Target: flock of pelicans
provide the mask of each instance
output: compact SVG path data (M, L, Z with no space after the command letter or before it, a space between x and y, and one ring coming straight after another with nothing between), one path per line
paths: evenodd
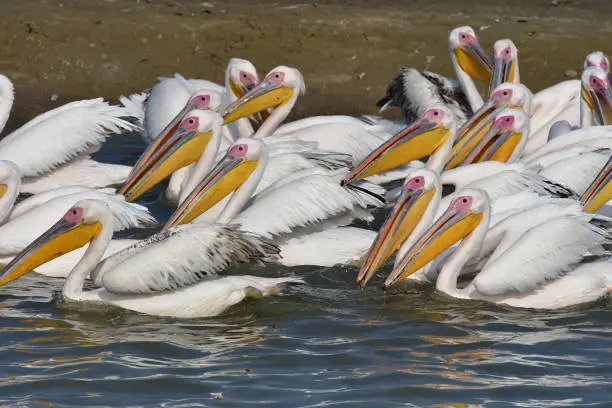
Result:
M292 266L361 263L356 282L364 287L395 253L394 265L383 283L384 289L406 279L430 280L441 291L456 298L484 300L518 307L551 309L598 300L612 292L611 219L605 215L612 195L612 93L608 59L601 51L587 55L581 80L566 81L534 94L520 82L517 47L508 39L495 42L492 56L485 51L470 26L453 29L448 44L457 80L405 68L391 84L379 107L399 106L407 120L393 121L379 117L317 116L282 124L306 88L299 70L279 65L260 80L252 63L233 58L226 69L225 86L201 79L163 78L147 92L122 98L123 107L111 106L100 99L73 102L43 114L0 140L0 264L0 287L34 270L40 274L66 278L62 296L68 301L105 303L152 315L195 317L216 315L246 298L275 294L284 284L305 283L298 277L272 278L221 274L235 263L268 262ZM132 202L169 176L165 199L177 207L160 231L143 240L113 239L114 231L148 226L155 222L146 207ZM148 145L133 167L97 162L90 157L112 134L139 129ZM13 85L0 75L0 128L4 127L13 103ZM372 220L375 213L391 208L379 232L355 226ZM486 99L481 96L474 80L489 85ZM87 279L96 289L84 290Z

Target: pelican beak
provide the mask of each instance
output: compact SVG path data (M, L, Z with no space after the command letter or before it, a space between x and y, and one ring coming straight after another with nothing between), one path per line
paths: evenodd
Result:
M611 157L595 179L585 192L581 200L585 213L595 213L612 198L612 183L610 183L612 176L612 157Z
M510 57L502 56L494 59L493 72L489 86L489 95L500 85L506 82L514 83L518 83L517 77L516 75L518 62L516 58Z
M356 167L349 172L343 180L343 184L357 181L364 178L389 170L429 155L435 151L446 142L451 133L451 131L440 124L426 119L419 119L396 134L381 145L371 153Z
M428 264L445 250L467 236L478 226L484 215L475 213L469 210L459 211L450 206L445 213L428 229L408 252L397 262L395 267L387 279L384 283L384 289L406 278Z
M364 287L379 268L397 249L413 231L420 220L427 207L436 193L435 187L429 190L418 189L414 189L404 185L402 192L391 212L380 229L375 239L364 258L357 278L356 283Z
M465 159L472 149L474 149L482 138L488 133L493 126L496 115L508 105L498 103L495 101L489 100L458 130L455 144L452 150L444 170L449 170L459 166Z
M507 162L520 142L523 136L522 132L516 132L509 130L502 130L493 124L489 129L485 135L479 140L477 144L466 156L459 166L463 166L479 162L492 161Z
M142 167L146 164L160 147L164 145L173 135L177 130L179 125L187 113L196 108L193 104L187 103L183 108L166 126L161 132L147 147L133 167L123 186L118 193L124 195L132 188L137 179Z
M163 229L166 230L171 227L182 224L189 223L216 204L244 183L258 166L258 161L253 160L249 160L243 157L233 157L226 154L208 174L191 192L170 217Z
M266 110L269 108L275 108L288 102L293 95L294 91L292 88L285 86L281 83L271 82L264 80L231 104L225 110L224 115L224 125L232 122L238 119L252 115Z
M8 185L6 184L0 184L0 199L5 195L8 189Z
M238 83L234 82L234 80L230 78L229 82L231 91L238 99L241 98L255 86L255 84L249 83L242 81ZM268 110L263 111L255 113L249 117L254 124L261 126L265 120L269 115Z
M491 57L483 48L478 41L474 41L474 42L463 44L453 50L457 62L463 71L467 73L470 77L475 78L483 82L489 82L491 78L491 74L493 66L493 62Z
M230 77L229 81L231 93L232 92L236 98L240 98L250 90L253 86L253 85L248 84L243 81L240 81L237 83Z
M133 201L174 172L197 161L205 150L212 137L212 132L187 131L183 129L178 129L168 140L165 144L161 146L149 155L148 159L141 164L140 168L133 170L133 174L120 191L129 202Z
M102 227L100 223L96 222L88 224L81 222L72 222L62 218L21 252L7 265L0 272L0 286L3 286L11 282L32 271L39 266L47 262L83 246L98 235Z
M609 88L600 90L586 89L582 85L581 90L581 95L591 110L599 125L612 125L612 89Z

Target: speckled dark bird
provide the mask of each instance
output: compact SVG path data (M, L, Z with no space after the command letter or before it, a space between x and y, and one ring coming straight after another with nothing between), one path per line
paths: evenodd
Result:
M378 101L376 105L383 110L388 107L393 106L400 108L407 122L412 122L428 108L436 104L442 104L450 109L460 123L465 122L473 113L468 101L458 81L427 71L422 71L412 68L403 68L387 87L386 95Z

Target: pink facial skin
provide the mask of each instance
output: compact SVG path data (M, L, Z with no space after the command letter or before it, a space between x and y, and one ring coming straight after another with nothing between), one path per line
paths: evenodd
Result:
M469 44L478 42L477 38L475 36L465 32L461 32L458 36L460 44Z
M235 145L230 148L227 153L228 156L234 158L239 158L243 157L247 154L248 150L248 146L245 144L238 144L240 145Z
M505 115L505 116L500 117L495 120L494 125L500 129L514 129L514 124L515 120L514 116L509 115Z
M498 53L495 54L495 59L499 59L503 60L508 61L512 59L512 51L510 47L506 47Z
M208 94L196 94L189 100L189 104L193 106L194 108L203 109L208 109L210 105L210 95Z
M589 80L589 85L591 89L598 91L604 90L609 88L610 86L607 80L608 79L603 79L595 77L596 76L591 76Z
M195 116L191 116L186 118L181 122L180 128L186 131L188 131L197 130L197 129L199 125L199 118Z
M465 211L470 209L473 201L471 196L461 196L459 197L458 197L453 201L452 208L457 211Z
M444 117L444 111L440 109L432 108L433 109L429 109L422 114L422 118L428 120L438 123L441 123Z
M240 71L239 75L241 80L245 85L249 86L257 84L259 81L257 76L245 71Z
M285 75L284 72L276 71L274 71L267 75L265 79L266 82L273 83L281 83L284 79Z
M425 184L425 180L423 176L417 176L408 180L405 184L406 187L413 190L423 190Z
M82 219L83 213L83 209L80 207L74 207L70 209L69 209L65 215L64 214L64 219L69 222L78 222Z
M511 101L512 95L512 90L508 89L501 89L496 91L491 95L491 99L498 102L503 103L508 103Z

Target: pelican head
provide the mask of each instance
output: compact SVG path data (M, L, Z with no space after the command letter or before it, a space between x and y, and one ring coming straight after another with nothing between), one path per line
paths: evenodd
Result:
M581 80L582 85L581 92L582 98L595 117L598 124L603 125L612 124L612 91L610 81L610 77L607 72L599 67L593 66L584 70Z
M123 186L119 191L120 194L126 194L133 187L136 177L142 169L141 168L145 163L149 162L151 158L173 135L187 114L195 109L219 111L221 103L221 97L219 93L211 90L199 90L193 94L182 109L177 114L166 126L156 138L149 144L136 163Z
M371 153L345 177L343 183L350 183L397 167L432 154L449 140L454 134L456 129L455 118L451 111L442 105L435 105L427 110L414 122L389 139Z
M214 133L221 132L222 120L221 116L213 111L195 109L188 112L164 144L152 151L147 150L142 154L147 156L138 168L134 168L124 187L120 191L129 202L135 200L154 186L177 170L196 162L210 143Z
M603 52L599 51L595 51L587 55L584 62L584 69L591 67L598 67L607 73L609 73L610 67L610 63L608 58Z
M255 66L248 60L237 58L231 58L226 69L226 81L235 100L241 97L258 83L259 83L259 77Z
M384 283L383 287L386 288L406 278L428 264L444 251L469 235L486 219L485 214L490 208L489 197L485 191L478 189L464 189L457 193L446 211L424 232L413 246L397 261L393 270Z
M93 200L81 200L66 212L64 216L28 246L0 271L0 287L32 271L39 266L49 261L81 247L99 235L103 227L103 220L112 219L107 206L104 202Z
M263 158L267 156L267 150L264 143L256 139L242 138L236 141L227 151L224 156L213 168L196 186L170 217L165 226L164 230L174 226L190 222L209 209L246 182L256 169Z
M438 204L431 206L432 202L439 202L442 190L439 179L436 173L428 169L419 169L410 173L403 186L401 194L378 233L370 248L363 259L356 281L358 285L365 286L379 268L415 230L417 226L425 216L425 211L434 211Z
M479 42L474 30L468 26L462 26L452 30L449 36L449 49L451 52L460 68L471 77L486 82L490 81L493 63L491 58Z
M238 119L252 115L270 108L277 108L287 104L291 101L295 101L299 95L305 93L305 85L302 75L299 70L290 67L282 66L278 66L268 73L264 79L241 97L229 105L224 112L224 124L230 123Z
M444 170L450 170L462 164L467 156L491 129L498 114L506 108L510 108L521 109L528 114L531 110L531 107L533 95L527 87L521 84L507 83L503 83L494 89L489 99L457 132L456 142L453 148Z
M479 162L492 161L506 162L510 163L516 160L521 154L528 137L529 129L529 117L523 110L512 108L504 108L497 114L488 130L469 153L461 163L461 165L466 165Z
M490 99L500 104L504 104L510 107L522 109L529 114L531 110L533 95L529 89L524 84L507 82L503 83L493 90Z
M581 202L586 213L595 213L612 198L612 157L611 157L592 183L587 189L582 197Z
M518 54L518 49L512 41L508 39L505 39L496 41L493 47L493 59L494 63L493 72L490 84L489 94L501 84L506 82L519 83Z

